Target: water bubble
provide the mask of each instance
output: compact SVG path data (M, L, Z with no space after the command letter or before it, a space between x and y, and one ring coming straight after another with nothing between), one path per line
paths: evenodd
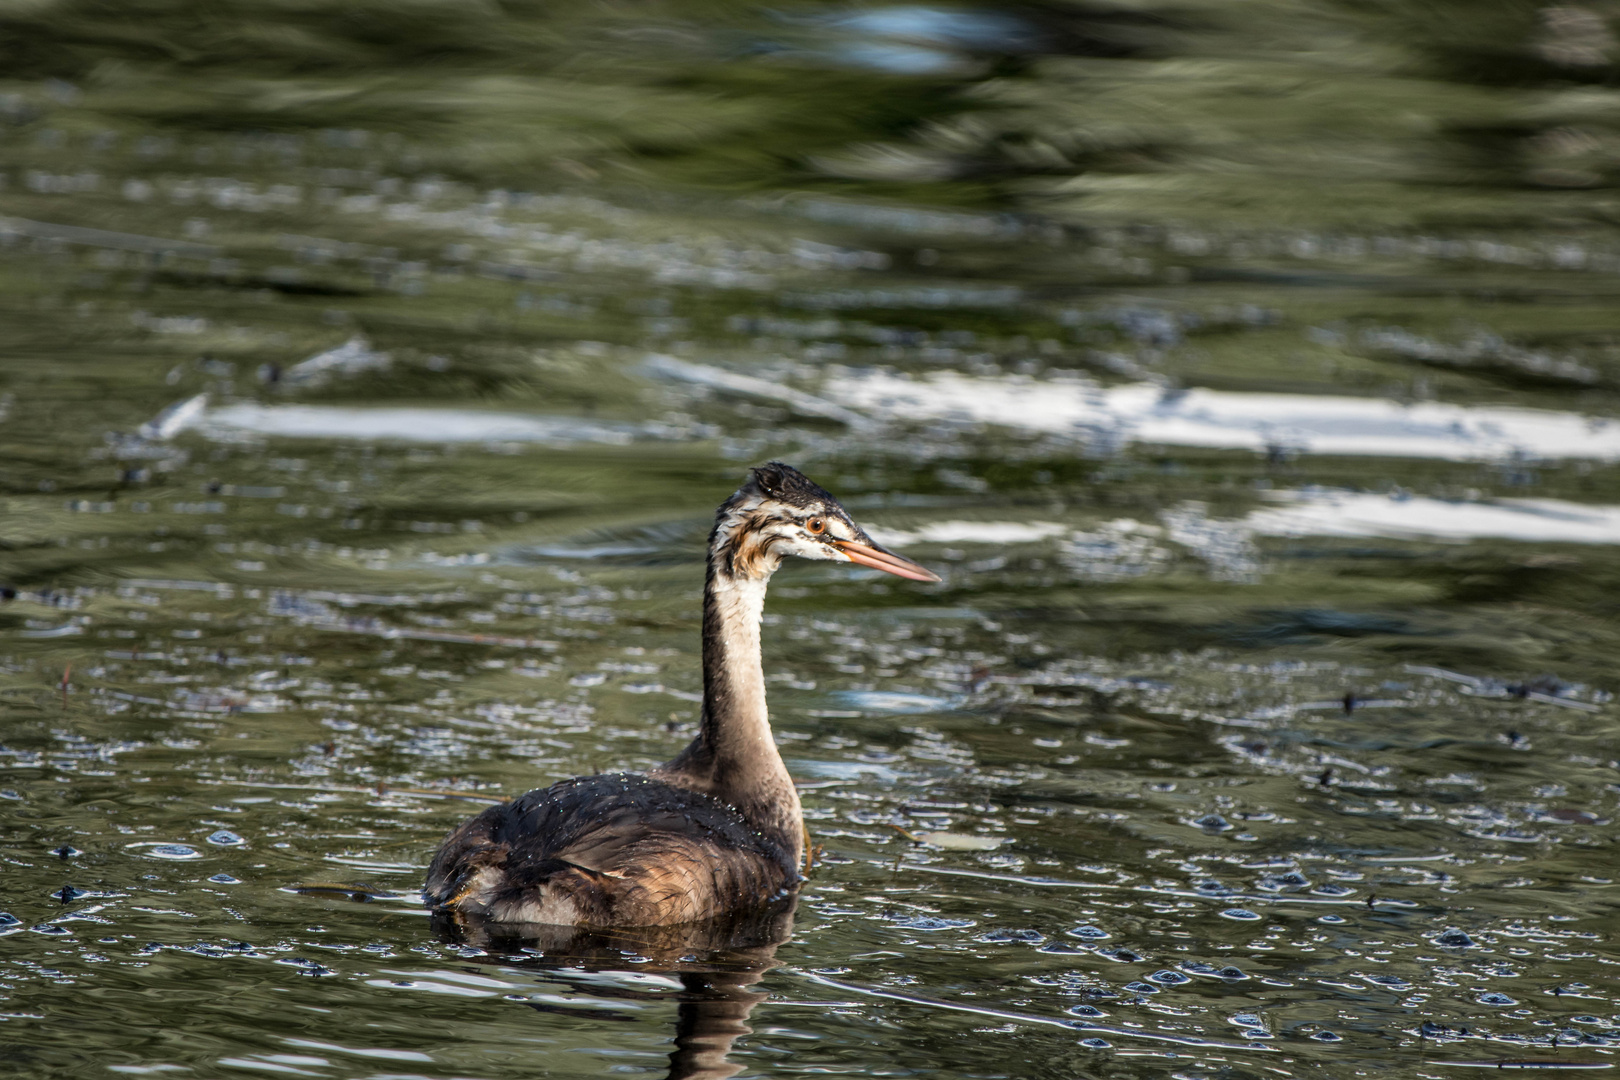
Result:
M1044 936L1038 932L1030 929L994 929L978 936L977 941L990 943L1009 942L1016 942L1037 943L1044 940Z
M209 881L220 884L233 884L240 883L240 880L226 873L219 873L208 878Z
M930 931L964 928L974 926L976 921L969 919L957 919L918 915L892 919L895 926L913 930Z
M32 928L33 932L49 936L65 936L71 933L68 929L59 925L46 923L37 925Z
M1434 944L1444 947L1470 947L1476 945L1475 941L1464 932L1456 928L1450 928L1432 939Z
M228 830L220 829L207 837L207 843L219 846L235 846L244 843L243 837Z
M1333 914L1328 914L1318 918L1317 922L1332 925L1343 924L1347 921L1343 917Z
M1264 1028L1264 1022L1259 1015L1251 1013L1240 1013L1229 1018L1229 1022L1237 1026L1247 1028Z
M0 929L21 925L21 920L7 912L0 912Z
M1072 955L1086 952L1084 947L1061 941L1047 941L1038 948L1040 952L1052 954L1067 954Z
M1136 981L1128 984L1123 989L1138 994L1160 994L1161 988L1148 983Z
M1167 985L1178 985L1190 982L1190 977L1179 972L1167 969L1155 972L1147 977L1151 982Z
M1084 924L1065 931L1069 936L1089 940L1098 940L1105 939L1111 936L1108 932L1094 925Z
M162 842L140 842L126 845L126 849L149 857L171 861L187 861L201 858L202 854L196 849L187 845Z
M1193 820L1193 825L1204 830L1214 832L1228 831L1234 828L1233 824L1219 814L1208 814Z
M1072 1006L1065 1011L1071 1015L1092 1019L1105 1017L1110 1014L1093 1006L1084 1004Z
M1101 1038L1088 1038L1080 1041L1079 1045L1094 1049L1106 1049L1112 1047L1108 1041Z
M1335 1042L1342 1041L1342 1037L1331 1031L1325 1030L1314 1033L1310 1037L1311 1039L1321 1042Z
M1298 888L1302 888L1310 885L1309 880L1297 872L1293 872L1277 875L1269 875L1264 877L1257 883L1257 887L1263 891L1275 892Z
M1229 981L1242 981L1246 980L1250 977L1239 968L1234 966L1228 966L1220 969L1215 973L1216 977Z
M1262 918L1259 914L1243 908L1228 908L1220 912L1221 917L1242 921L1256 921Z
M1518 1000L1506 995L1495 991L1478 996L1475 1000L1482 1004L1494 1006L1509 1006L1518 1004Z

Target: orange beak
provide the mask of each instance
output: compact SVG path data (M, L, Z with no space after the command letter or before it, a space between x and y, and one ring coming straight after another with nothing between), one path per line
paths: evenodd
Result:
M911 580L926 582L940 582L940 577L916 563L887 551L851 540L833 539L832 545L846 555L851 562L876 569Z

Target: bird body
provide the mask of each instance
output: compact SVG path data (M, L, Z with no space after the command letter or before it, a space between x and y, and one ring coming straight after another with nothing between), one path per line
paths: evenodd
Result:
M774 743L766 706L759 626L769 578L787 555L856 563L920 581L938 581L932 573L877 546L832 497L795 470L775 462L752 471L748 482L720 507L709 544L702 624L704 696L698 735L677 757L647 774L617 773L566 780L489 809L463 824L444 842L430 867L425 892L429 907L490 921L600 927L664 925L710 919L777 900L797 887L805 833L797 791Z

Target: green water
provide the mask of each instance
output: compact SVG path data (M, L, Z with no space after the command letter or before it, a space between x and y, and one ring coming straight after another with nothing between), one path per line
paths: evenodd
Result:
M1615 983L1616 676L1620 410L1620 11L1611 4L1210 2L910 7L714 4L0 3L0 647L0 1066L9 1076L662 1077L683 1022L729 1015L719 1050L676 1074L1070 1077L1455 1076L1461 1064L1612 1067L1620 1029ZM736 939L503 942L433 926L413 895L441 836L482 803L579 773L653 766L690 739L696 713L701 545L715 505L766 458L796 464L944 581L931 587L808 563L777 576L763 633L774 723L822 856L790 920Z

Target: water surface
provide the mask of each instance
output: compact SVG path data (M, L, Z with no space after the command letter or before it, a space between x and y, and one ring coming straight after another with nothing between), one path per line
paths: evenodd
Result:
M1460 1067L1609 1068L1617 1042L1614 656L1620 637L1620 236L1617 14L1604 4L1286 2L996 5L208 5L156 0L137 10L64 0L0 9L0 911L0 1059L12 1076L535 1077L676 1074L1194 1077L1456 1075ZM764 636L773 721L822 855L795 908L726 939L508 940L433 926L415 895L438 839L485 802L579 773L655 765L689 740L696 721L701 544L715 507L754 462L794 462L945 581L926 587L818 564L787 567L773 585Z

